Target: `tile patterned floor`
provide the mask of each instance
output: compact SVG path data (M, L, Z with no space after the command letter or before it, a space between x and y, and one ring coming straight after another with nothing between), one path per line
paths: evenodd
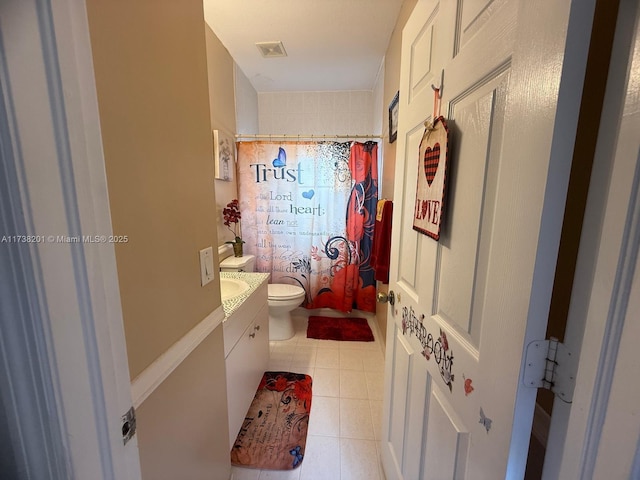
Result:
M375 342L342 342L310 339L306 337L307 317L294 317L296 335L290 340L271 343L270 370L280 370L309 374L313 379L313 397L305 458L299 468L287 472L249 469L233 467L233 480L385 480L380 461L379 443L381 428L384 364L383 346L374 318L367 318L375 337Z

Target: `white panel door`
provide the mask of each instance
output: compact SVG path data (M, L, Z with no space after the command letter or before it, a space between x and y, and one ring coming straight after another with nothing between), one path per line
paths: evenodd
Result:
M478 479L523 478L536 391L519 383L524 345L535 335L544 335L566 189L566 178L550 178L559 165L550 166L552 140L557 136L556 113L570 10L568 2L501 0L419 1L403 30L397 160L396 167L390 289L397 295L388 321L382 451L383 466L388 479ZM418 175L425 175L418 153L425 121L431 120L434 103L432 84L438 85L444 77L441 112L451 129L449 166L440 240L436 241L412 229ZM559 162L564 169L570 162L570 157Z

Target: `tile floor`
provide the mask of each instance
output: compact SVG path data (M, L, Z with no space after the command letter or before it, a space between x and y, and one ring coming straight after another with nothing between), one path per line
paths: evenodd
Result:
M299 468L289 471L264 471L234 467L232 480L385 480L380 461L379 442L381 429L384 365L383 345L374 318L367 318L375 337L375 342L344 342L310 339L306 337L307 317L293 316L297 334L290 340L271 343L270 370L280 370L309 374L313 380L313 396L305 458Z

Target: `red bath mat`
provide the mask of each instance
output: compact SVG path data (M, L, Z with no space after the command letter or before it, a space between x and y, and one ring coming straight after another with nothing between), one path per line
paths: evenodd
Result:
M351 341L361 341L365 342L374 341L374 337L366 319L343 317L339 318L319 316L310 316L308 321L307 336L309 338L328 340Z
M290 470L298 467L304 458L312 396L312 379L308 375L285 372L265 372L231 451L231 465L250 468L274 470Z

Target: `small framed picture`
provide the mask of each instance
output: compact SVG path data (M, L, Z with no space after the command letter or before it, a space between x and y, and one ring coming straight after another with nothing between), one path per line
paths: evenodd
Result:
M219 130L213 130L214 155L215 169L215 178L224 181L232 181L235 168L235 144L231 135L229 135Z
M389 106L389 142L394 143L397 137L398 121L399 95L399 91L398 91Z

